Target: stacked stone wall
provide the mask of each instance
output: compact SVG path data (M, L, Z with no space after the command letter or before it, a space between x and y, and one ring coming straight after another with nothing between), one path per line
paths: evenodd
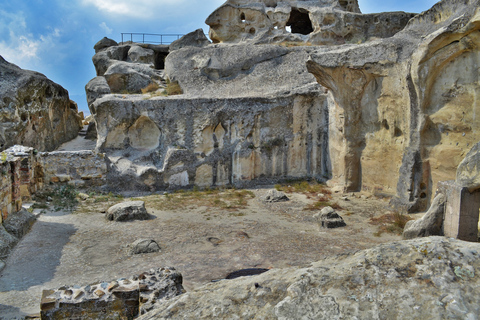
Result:
M0 161L0 213L1 211L0 223L6 220L9 215L18 211L22 208L22 203L23 199L28 199L41 185L41 181L35 180L35 169L37 165L37 158L35 150L31 148L19 146L14 146L3 152Z
M104 185L107 171L104 155L90 151L78 151L74 152L66 151L56 151L58 152L39 153L39 164L43 171L43 175L42 180L49 184L66 183L79 187L99 186Z
M182 283L182 275L173 268L152 269L137 276L84 286L64 286L56 290L44 290L42 295L41 308L41 318L45 320L64 319L132 319L151 310L158 301L172 298L185 292Z
M8 216L22 209L22 201L30 199L32 195L47 185L52 185L66 183L79 187L96 187L104 185L107 171L104 155L89 151L37 153L35 149L21 146L15 146L2 153L2 157L0 160L0 224L4 222Z

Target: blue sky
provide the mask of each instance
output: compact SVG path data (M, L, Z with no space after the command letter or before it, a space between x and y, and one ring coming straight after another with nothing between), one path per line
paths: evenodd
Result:
M224 0L61 0L0 0L0 56L24 69L34 70L42 73L68 90L71 99L78 103L79 109L89 114L84 89L85 84L96 75L91 59L94 53L93 47L95 43L105 36L120 42L120 34L128 32L175 34L184 34L202 27L207 34L209 28L203 23L209 14L222 4ZM358 0L363 13L394 11L421 12L430 8L437 1L429 0Z

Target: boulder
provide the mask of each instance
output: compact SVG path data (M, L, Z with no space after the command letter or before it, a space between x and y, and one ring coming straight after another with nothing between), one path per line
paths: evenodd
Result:
M25 209L21 209L20 211L10 214L6 220L4 221L3 225L6 231L18 239L24 238L22 237L27 234L35 222L37 217Z
M421 237L425 237L437 235L443 235L442 224L443 226L444 212L446 199L445 195L440 193L434 199L429 209L421 219L415 220L411 220L406 223L403 233L403 239L411 239Z
M160 73L154 69L151 68L147 65L139 63L130 63L122 61L114 61L109 66L104 75L110 89L114 93L132 94L133 93L141 93L141 89L145 88L155 80L159 81L162 77Z
M2 224L0 224L0 259L3 259L7 257L13 247L15 246L19 239L13 236L13 235L6 231L6 230Z
M159 246L155 240L143 239L139 239L134 242L129 246L130 248L130 253L133 254L140 254L158 252L161 250Z
M313 216L320 223L322 227L327 228L335 228L347 226L343 219L332 207L328 206L324 208L321 211Z
M202 30L201 28L196 30L185 35L179 39L171 43L169 48L171 52L172 51L177 50L186 47L203 47L209 44L210 44L210 42L203 32L203 28Z
M156 269L152 269L148 272L144 273L139 276L140 282L140 314L144 314L156 308L159 302L173 299L175 297L183 294L186 292L182 285L183 281L182 274L173 267L165 267L167 268Z
M146 210L144 201L127 201L129 202L124 202L113 206L108 209L106 215L106 219L112 221L120 221L145 220L149 219L149 216Z
M106 71L111 64L116 61L126 61L128 57L128 53L132 45L120 45L118 46L114 46L106 48L101 51L96 53L92 58L92 60L96 70L97 76L102 76Z
M289 199L284 192L279 191L275 189L272 189L268 191L264 198L264 201L267 202L278 202L289 201Z
M89 81L85 87L85 89L87 97L87 101L88 105L90 105L97 99L107 94L110 94L111 92L110 88L104 76L98 76Z
M91 140L95 140L97 139L97 135L96 124L94 121L90 121L87 127L86 136L85 134L85 139Z
M153 66L155 62L154 59L155 59L155 55L153 50L148 48L143 48L142 46L136 45L132 45L128 52L128 57L132 62L149 64Z
M138 320L163 319L475 319L480 310L476 297L480 296L480 277L476 274L480 268L480 244L441 237L428 237L411 240L387 243L348 255L326 258L303 268L273 269L260 275L210 283L167 301L160 302L156 309L138 318Z
M468 188L470 192L472 192L480 188L480 142L474 145L461 162L458 166L456 173L456 182L459 186Z
M106 37L105 37L99 41L94 45L94 49L96 53L106 48L113 46L117 46L118 44L117 42L113 40Z
M35 148L40 151L52 151L63 143L76 137L81 127L81 118L76 104L69 99L67 90L50 80L42 74L32 71L24 70L15 65L8 62L0 56L0 151L16 144Z

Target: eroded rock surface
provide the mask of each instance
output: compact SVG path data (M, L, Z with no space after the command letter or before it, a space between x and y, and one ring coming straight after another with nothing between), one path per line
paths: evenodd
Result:
M0 151L17 144L32 147L42 151L51 151L63 143L76 137L81 127L81 120L76 103L70 100L67 90L47 78L42 74L32 71L24 70L15 65L8 62L0 56Z
M457 167L467 152L477 141L478 122L474 120L478 109L478 74L474 70L479 63L480 52L478 47L480 22L479 1L441 1L429 10L411 19L406 28L392 37L355 46L344 46L328 50L318 49L307 63L308 68L321 84L330 90L336 107L332 109L331 118L330 143L336 146L330 157L338 160L333 168L333 179L343 184L347 190L370 189L376 192L396 193L395 205L411 212L426 210L438 182L454 179Z
M443 235L443 223L445 212L445 203L447 198L444 194L440 193L434 199L429 209L421 219L408 221L405 226L403 233L403 237L406 239L411 239L419 237L426 237L434 235Z
M462 160L457 169L456 176L456 183L461 186L468 188L470 192L480 189L480 143L476 143L472 148L467 154L465 158Z
M332 258L317 262L306 268L273 269L261 275L217 282L204 286L168 301L160 303L157 309L139 318L140 320L176 318L195 319L241 319L250 318L273 319L369 319L373 318L388 319L424 319L475 318L480 310L476 299L471 298L480 294L479 278L476 273L480 265L479 255L480 245L441 237L431 237L391 243L358 252L352 255Z
M402 30L408 21L414 14L399 12L361 15L357 0L342 1L332 0L302 1L247 1L229 0L212 13L206 20L206 24L210 26L209 36L216 43L227 43L249 41L260 43L301 42L318 45L332 45L363 42L373 38L384 38L389 37Z
M127 54L136 43L107 47L95 54L94 61L100 79L95 79L88 85L90 108L95 117L98 131L97 150L106 152L109 163L109 181L112 188L131 188L148 191L189 186L247 185L251 183L271 183L283 178L317 178L346 191L364 191L396 197L392 203L401 210L416 212L428 209L438 182L453 179L460 161L477 140L474 133L480 129L475 117L478 108L478 75L475 68L479 63L478 36L480 14L478 0L446 0L416 17L402 13L384 13L382 17L360 14L356 1L332 1L314 1L228 1L207 19L216 33L218 43L199 47L185 47L171 52L166 58L164 73L154 78L156 63L135 62ZM308 35L283 36L292 12L304 16L306 9L313 29ZM159 91L143 94L120 93L132 83L147 84L149 78L160 86ZM337 23L353 30L350 34L332 31L330 41L312 41L327 35ZM173 96L160 95L173 82L183 94ZM356 29L355 21L365 26L389 30L389 35L375 30ZM257 26L253 34L246 36L239 25ZM354 32L359 32L366 37L358 41ZM303 27L290 22L294 31ZM321 19L315 18L317 14L331 15ZM151 68L142 79L142 69ZM285 39L294 41L297 46L291 46ZM137 93L141 86L135 85Z

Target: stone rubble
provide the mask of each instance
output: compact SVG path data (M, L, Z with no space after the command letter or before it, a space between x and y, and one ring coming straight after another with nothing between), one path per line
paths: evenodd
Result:
M173 268L165 268L153 269L138 276L83 286L64 286L55 290L44 290L42 295L41 308L41 320L77 319L132 319L148 311L152 310L159 301L167 300L184 293L181 274Z

